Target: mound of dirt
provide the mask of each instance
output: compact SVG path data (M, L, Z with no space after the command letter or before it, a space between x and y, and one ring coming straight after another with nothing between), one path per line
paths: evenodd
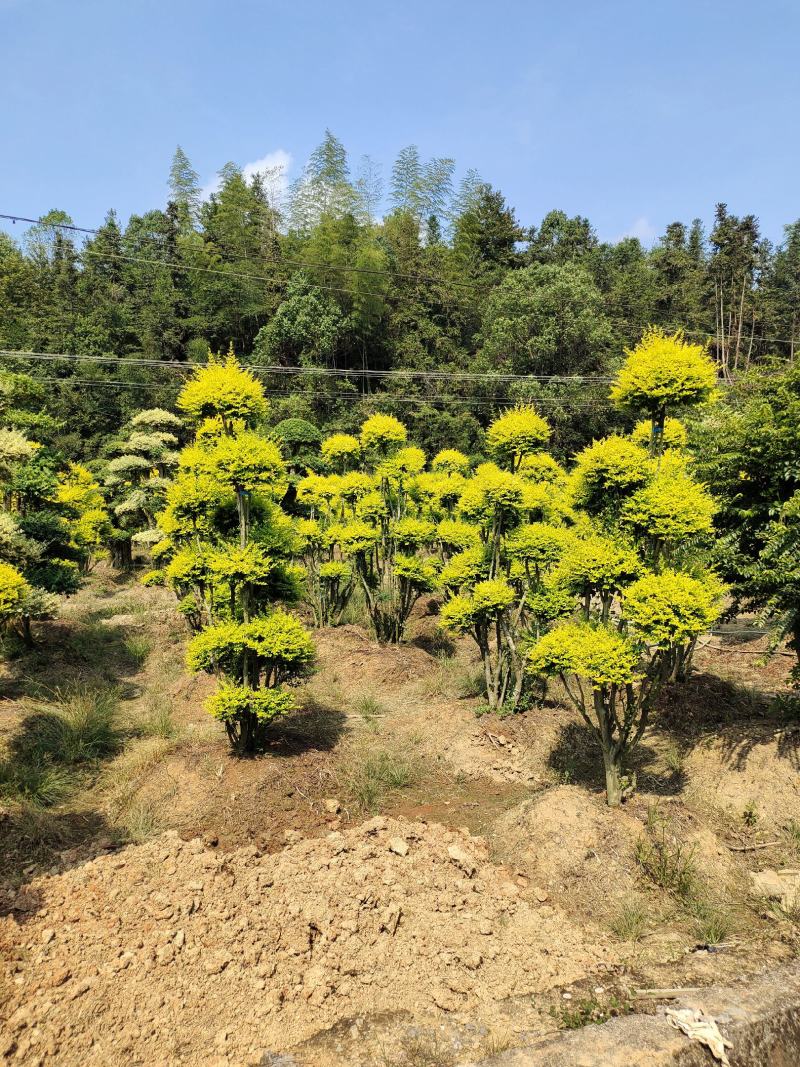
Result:
M800 812L800 733L789 728L776 732L764 727L759 733L754 728L746 738L728 730L693 749L686 759L687 794L714 808L740 824L744 814L749 808L759 824L775 829L784 826Z
M284 1049L346 1018L385 1011L442 1011L490 1020L505 997L536 994L607 970L614 962L613 950L599 937L593 944L554 907L526 899L505 869L489 863L484 840L435 825L378 817L351 830L301 842L275 855L261 855L252 847L225 854L207 849L198 838L185 843L174 832L59 874L36 879L5 901L2 933L6 994L0 997L7 1035L0 1051L16 1062L61 1064L254 1064L268 1049Z
M634 857L635 842L643 835L643 823L625 808L612 810L578 786L559 786L545 791L508 812L498 823L498 833L519 863L543 889L575 898L582 888L600 897L612 892L617 895L632 891L638 879Z
M530 747L522 741L518 741L496 727L492 729L476 724L472 720L450 738L446 750L446 758L466 779L489 779L500 782L533 786L542 780Z
M414 645L380 645L363 629L353 624L315 631L314 637L317 650L318 667L349 690L373 688L380 697L380 691L400 688L428 673L434 661L429 653Z
M577 786L560 786L545 791L508 812L497 823L498 833L515 862L542 888L557 894L579 910L587 905L600 911L642 888L643 876L635 858L637 842L644 837L658 838L662 825L669 840L679 841L700 875L717 886L732 885L737 879L737 863L711 830L698 824L689 812L668 803L661 804L655 828L647 829L647 808L642 805L611 809L598 797Z

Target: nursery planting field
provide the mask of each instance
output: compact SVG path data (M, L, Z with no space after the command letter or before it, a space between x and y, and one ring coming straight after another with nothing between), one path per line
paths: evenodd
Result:
M551 450L552 426L533 404L516 404L487 423L480 455L445 447L428 457L396 416L377 410L351 432L322 433L303 418L271 422L262 382L230 353L196 366L171 410L145 408L120 429L101 471L73 463L58 470L20 430L2 430L7 470L0 586L3 650L0 678L0 1056L19 1064L442 1065L477 1063L559 1032L655 1008L674 991L745 981L796 956L800 938L800 708L797 695L796 496L776 508L742 500L759 490L738 453L716 479L704 477L698 427L719 400L717 372L706 347L651 328L620 365L609 396L631 425L558 460Z

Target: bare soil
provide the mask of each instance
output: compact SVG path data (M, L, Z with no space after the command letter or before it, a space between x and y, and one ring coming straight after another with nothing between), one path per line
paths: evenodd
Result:
M7 801L0 809L1 1055L12 1063L272 1064L457 1064L558 1029L570 1004L629 1006L637 988L709 984L760 971L797 954L798 916L752 895L750 872L796 867L800 861L800 727L783 681L791 661L779 657L762 666L764 638L718 637L699 650L695 675L666 698L635 759L636 790L621 811L603 804L601 771L592 738L554 689L536 708L508 718L478 715L481 698L464 695L477 665L469 642L447 643L436 629L435 604L419 605L407 645L382 649L361 626L348 625L318 633L319 670L300 694L301 710L267 735L257 758L234 760L220 729L201 709L210 680L183 672L184 629L168 592L140 587L99 568L88 587L67 603L61 620L45 627L35 653L8 650L0 679L0 742L12 748L37 703L52 701L75 685L114 685L120 698L121 749L93 766L71 796L49 809ZM655 880L641 862L642 844L689 865L691 892ZM168 717L170 729L144 729L156 711Z

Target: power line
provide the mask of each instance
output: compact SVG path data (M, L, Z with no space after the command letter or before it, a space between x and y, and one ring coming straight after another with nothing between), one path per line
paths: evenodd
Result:
M369 368L296 367L275 365L263 365L241 362L242 366L254 373L266 374L314 376L397 378L419 378L438 381L461 381L497 383L502 382L533 382L540 384L580 385L586 383L600 385L611 384L615 379L606 375L558 375L516 374L481 372L435 371L412 369L400 369L384 370ZM83 355L74 353L49 353L34 351L0 349L0 356L15 359L51 362L61 360L186 370L203 369L207 364L194 361L160 360L150 358Z
M386 270L376 267L351 267L344 264L326 264L317 260L299 259L288 259L283 256L263 256L263 261L279 266L296 267L307 267L315 270L340 271L355 274L366 274L389 277L398 277L407 282L423 282L438 285L449 285L461 289L470 289L479 292L490 292L492 287L473 283L456 281L452 278L437 277L432 274L412 274L401 271ZM101 230L83 226L77 226L64 222L44 222L38 219L29 219L18 214L0 214L0 219L9 219L13 222L27 222L37 226L46 226L53 229L67 229L79 234L100 234Z
M110 259L169 268L173 270L197 272L242 280L251 280L269 284L287 285L291 279L271 277L229 269L224 270L210 267L204 267L176 262L84 248L80 254L105 259ZM396 292L386 293L371 291L364 292L308 281L312 288L341 293L354 297L382 299L415 299L410 295ZM43 225L58 228L64 227L82 232L97 233L98 231L55 223L39 223ZM445 298L445 302L464 308L472 307L471 304L450 297ZM21 221L37 222L20 216L12 216L0 214L0 218L10 218Z
M441 394L433 397L414 394L394 394L390 392L379 393L353 393L334 396L325 394L313 396L314 402L331 403L344 400L366 402L370 401L390 404L395 402L433 405L440 404L462 404L466 406L491 407L498 405L508 406L518 402L512 398L495 396L463 397ZM49 382L69 387L88 385L113 388L128 388L148 390L173 388L172 383L156 383L130 382L112 379L66 378L44 377L36 380ZM606 405L585 397L581 397L563 401L572 406L601 409ZM264 391L268 397L292 398L298 395L295 390L272 390L268 389ZM555 398L543 398L537 405L555 406L563 402Z
M272 277L234 270L224 270L181 263L84 248L80 254L170 268L176 270L199 272L243 280L251 280L274 284L288 284L289 279ZM337 270L356 273L400 278L424 283L445 284L478 292L491 292L493 288L434 276L409 274L374 268L363 268L301 260L270 258L265 262L308 267L324 270ZM66 229L70 231L98 235L100 230L63 223L47 222L18 215L0 213L0 219L24 222L56 229ZM386 300L390 298L411 299L402 293L362 292L314 282L309 280L308 284L317 289L342 293L348 295ZM678 323L659 323L665 328L682 330L686 335L714 339L720 336L717 326L704 330L688 328ZM741 341L779 343L793 345L798 344L798 338L784 338L761 335L748 336L743 334ZM448 297L446 302L466 308L474 305ZM728 343L739 338L737 333L728 332L721 335ZM633 310L637 310L631 303L617 300L619 304Z
M76 386L85 385L119 387L150 390L157 389L173 389L178 383L171 382L167 383L151 382L150 383L109 379L88 379L73 376L69 378L42 377L35 380L55 383L65 386Z

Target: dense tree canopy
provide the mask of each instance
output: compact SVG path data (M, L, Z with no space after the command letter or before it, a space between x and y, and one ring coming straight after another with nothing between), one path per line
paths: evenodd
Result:
M54 209L28 230L21 245L0 234L0 349L85 357L60 361L0 356L8 368L48 380L43 397L49 440L67 460L90 460L140 406L171 408L183 378L172 362L195 362L232 345L244 361L279 370L260 373L275 423L286 417L310 418L331 431L353 432L374 409L377 395L433 451L444 437L459 449L473 450L501 403L534 400L549 417L555 453L563 457L611 429L630 430L629 414L611 407L603 379L616 373L623 349L636 345L646 327L684 328L686 344L705 344L721 377L731 379L768 357L792 358L800 333L800 221L787 224L784 242L774 249L763 237L754 215L738 217L719 204L707 235L700 221L671 223L650 250L633 237L603 243L587 218L552 209L541 221L519 220L501 193L471 170L457 183L455 161L445 157L424 158L414 145L403 148L385 184L373 160L353 168L341 142L328 130L299 178L283 196L278 172L247 176L231 162L221 169L216 191L204 197L190 160L178 147L168 174L166 206L132 216L123 227L112 211L96 232L80 236L67 213ZM575 385L508 378L531 375L590 376Z

